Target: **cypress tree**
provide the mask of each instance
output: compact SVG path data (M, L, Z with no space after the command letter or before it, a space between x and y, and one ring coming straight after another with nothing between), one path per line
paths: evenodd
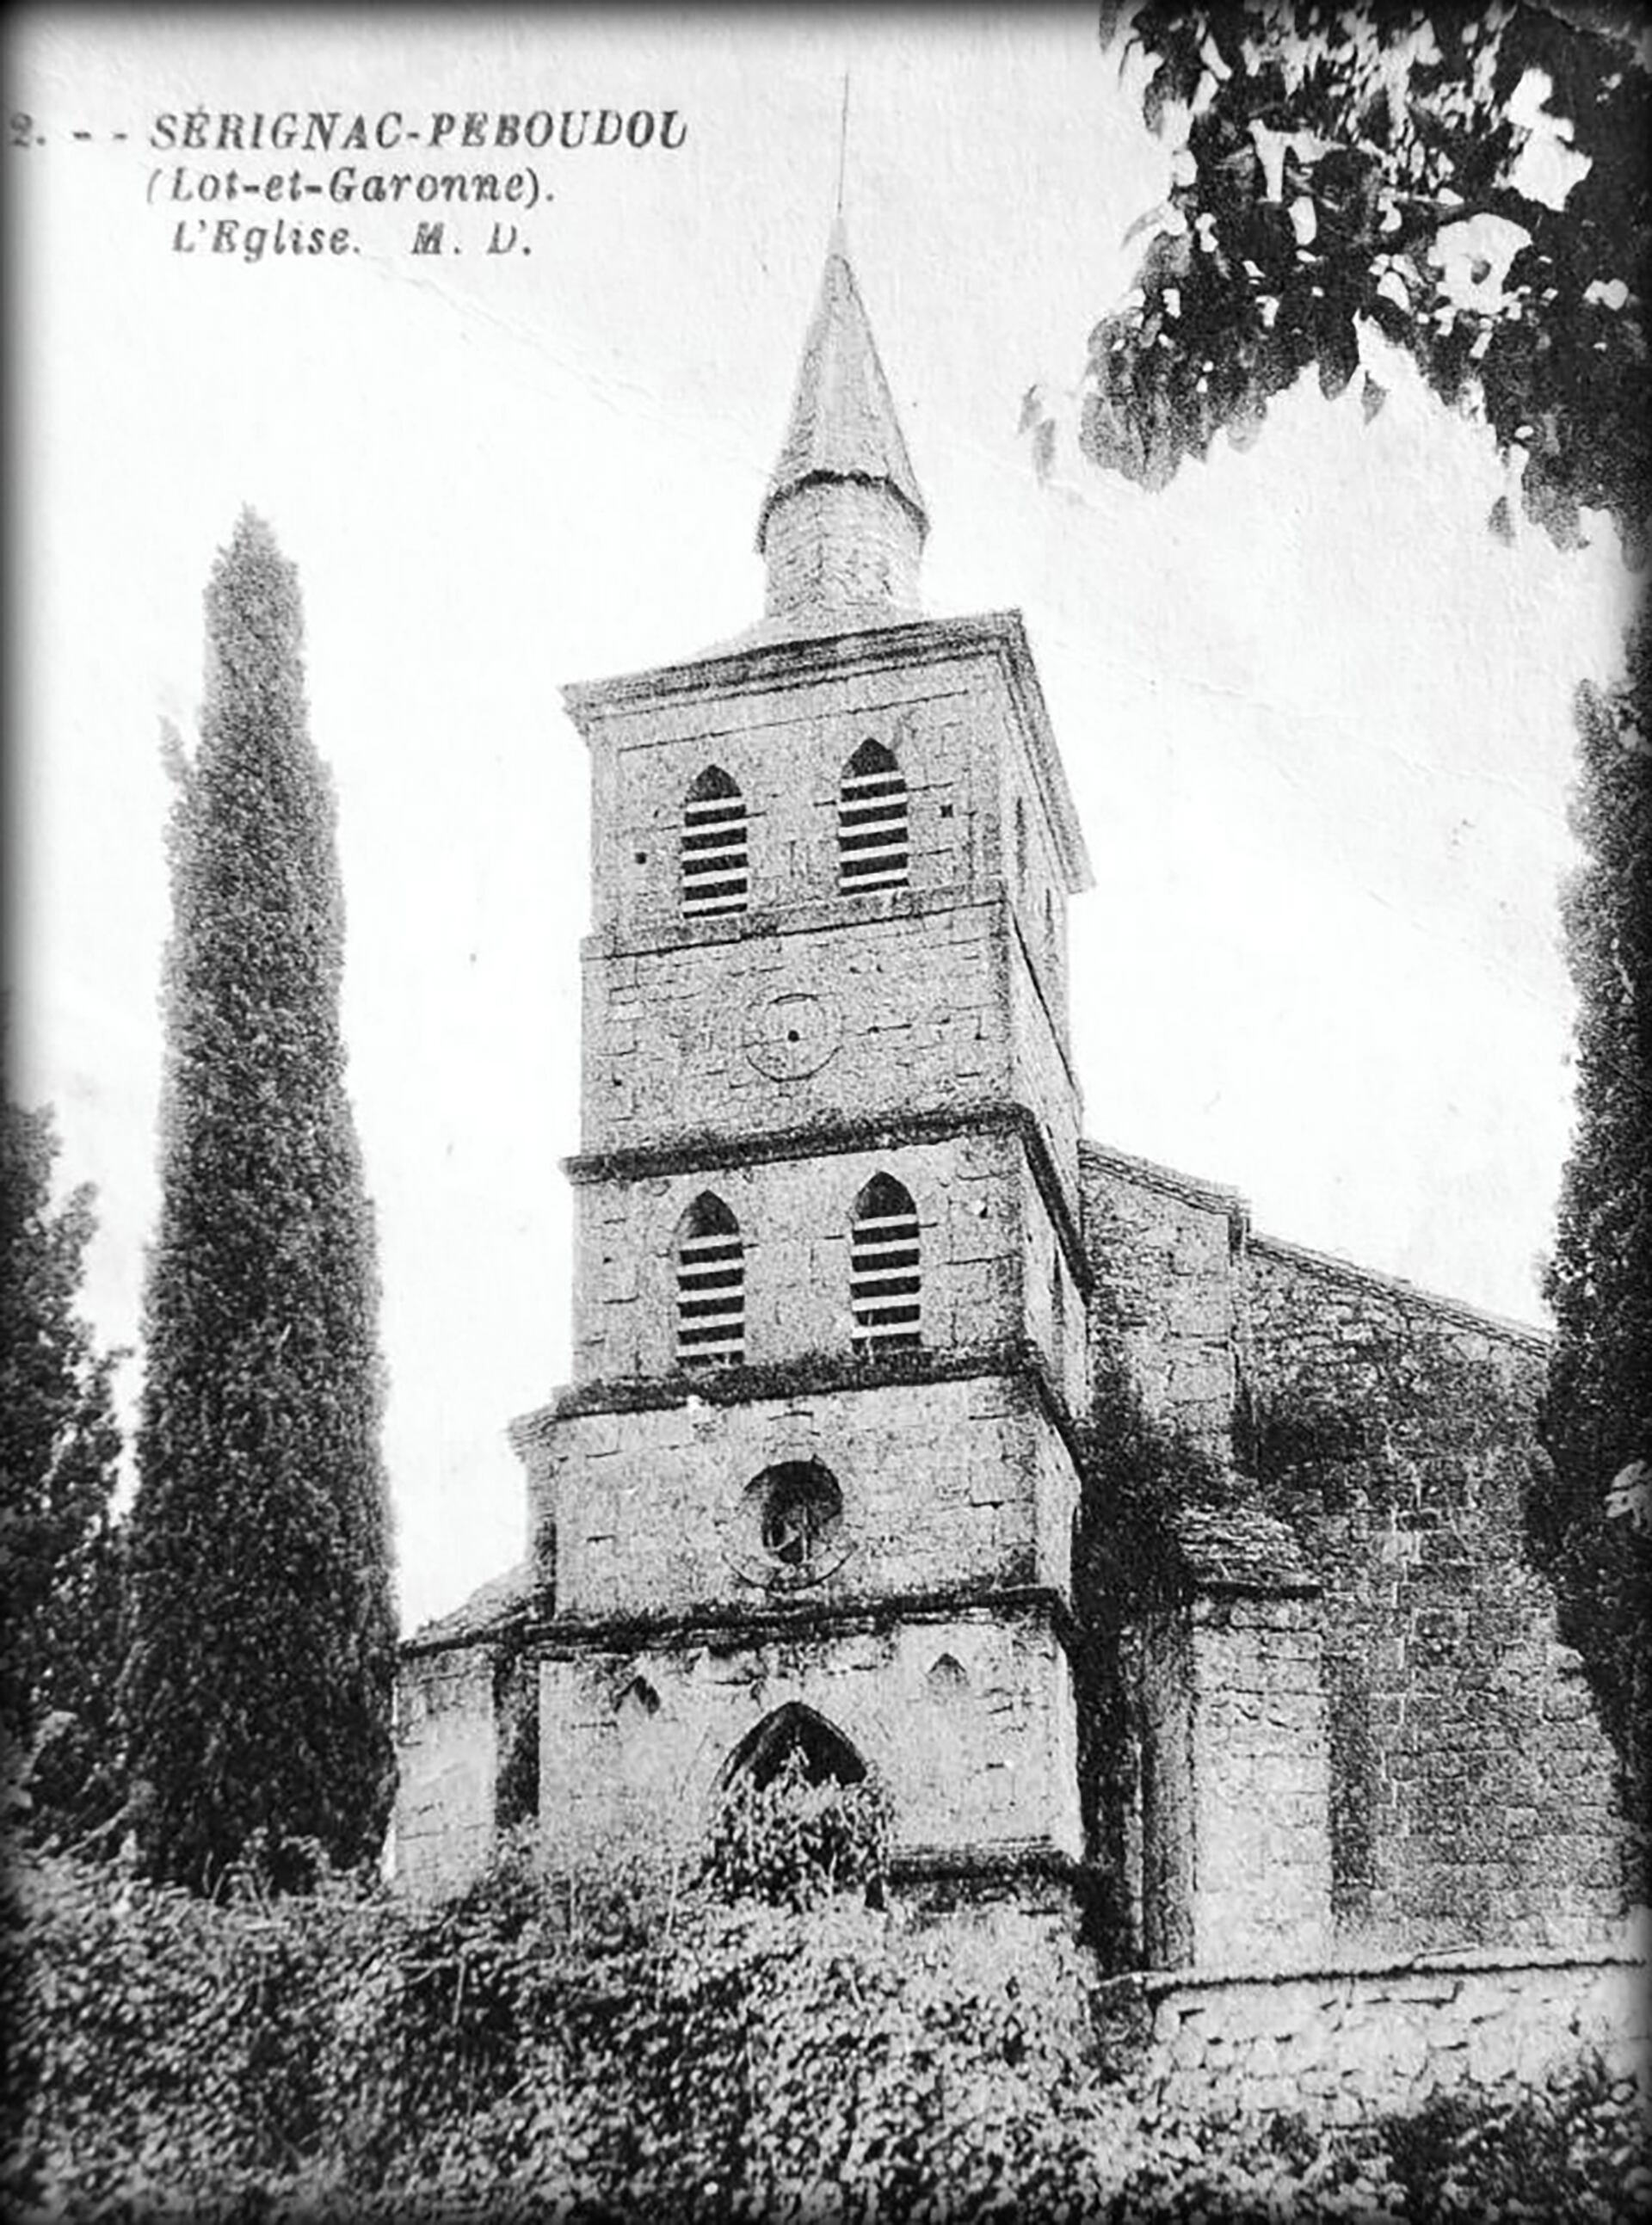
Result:
M56 1207L50 1194L58 1141L51 1114L7 1104L0 1116L0 1600L3 1601L6 1644L0 1656L0 1743L6 1750L6 1772L24 1780L28 1829L40 1839L83 1841L115 1820L123 1801L111 1699L120 1658L120 1547L112 1508L121 1441L111 1395L117 1353L99 1353L79 1310L86 1251L95 1230L92 1189L84 1184Z
M1630 639L1627 682L1617 690L1579 690L1580 772L1571 820L1584 854L1564 893L1567 953L1578 993L1575 1131L1546 1290L1557 1320L1542 1429L1553 1467L1537 1480L1531 1503L1534 1542L1559 1582L1566 1633L1582 1654L1626 1765L1630 1818L1645 1829L1652 1780L1652 1677L1648 1673L1648 1605L1652 1594L1652 618L1643 614Z
M331 783L308 736L298 579L263 521L244 511L206 587L206 671L199 745L190 759L173 751L172 925L165 983L167 1048L161 1124L161 1207L145 1290L146 1373L137 1439L138 1487L130 1522L130 1640L122 1687L139 1854L151 1873L206 1889L259 1834L279 1879L302 1874L302 1840L343 1865L372 1858L381 1843L394 1778L389 1714L395 1652L373 1228L345 1081L339 1014L344 923Z

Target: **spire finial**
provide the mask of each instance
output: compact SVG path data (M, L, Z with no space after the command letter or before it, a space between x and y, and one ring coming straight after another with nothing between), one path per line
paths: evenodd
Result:
M844 74L840 120L839 158L834 213L837 225L840 227L843 222L846 157L846 148L850 101L850 73L846 68Z

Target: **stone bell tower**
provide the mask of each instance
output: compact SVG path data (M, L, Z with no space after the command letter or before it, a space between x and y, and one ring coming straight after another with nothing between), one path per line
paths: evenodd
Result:
M839 228L832 239L782 451L758 519L766 614L744 637L693 660L565 691L592 759L592 929L584 948L582 1149L568 1164L578 1204L574 1383L513 1432L529 1468L538 1590L529 1642L538 1679L540 1828L556 1848L699 1837L730 1775L799 1742L816 1772L875 1776L893 1798L897 1865L911 1877L1060 1875L1080 1854L1074 1707L1066 1645L1076 1479L1070 1419L1083 1408L1088 1271L1079 1238L1078 1099L1068 1043L1065 908L1088 865L1019 616L927 619L916 608L927 514Z

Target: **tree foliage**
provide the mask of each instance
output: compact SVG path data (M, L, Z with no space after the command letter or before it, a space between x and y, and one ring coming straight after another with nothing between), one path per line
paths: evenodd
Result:
M1628 682L1615 690L1579 690L1580 776L1571 821L1585 856L1564 892L1567 948L1579 998L1576 1059L1577 1131L1562 1191L1558 1236L1546 1284L1557 1326L1543 1433L1553 1465L1533 1493L1534 1537L1559 1580L1569 1636L1583 1653L1630 1772L1631 1815L1645 1824L1652 1746L1652 1683L1646 1666L1649 1597L1652 1597L1652 621L1643 617L1630 638Z
M56 1207L50 1194L57 1142L50 1114L5 1104L0 1134L0 1214L3 1214L3 1272L0 1274L0 1593L4 1596L8 1639L0 1665L0 1728L21 1776L35 1835L78 1838L110 1819L120 1806L111 1698L119 1656L120 1565L112 1506L120 1445L111 1389L118 1353L98 1353L78 1307L86 1248L95 1230L92 1189L83 1185Z
M199 747L174 766L178 784L170 836L174 912L167 975L161 1216L146 1287L146 1363L130 1558L134 1634L121 1696L131 1746L135 1818L143 1859L155 1875L205 1886L259 1833L315 1841L342 1865L373 1856L381 1841L393 1779L389 1714L394 1652L373 1233L345 1081L339 1011L344 924L331 788L307 732L298 580L262 521L244 512L206 593L207 662Z
M1172 192L1136 228L1149 235L1132 294L1092 333L1079 437L1091 460L1157 488L1223 433L1242 447L1256 435L1269 400L1313 364L1326 396L1340 395L1359 371L1362 324L1408 352L1443 402L1480 413L1519 474L1525 508L1563 547L1576 542L1580 507L1607 509L1638 550L1649 504L1646 428L1652 406L1644 326L1652 111L1648 76L1606 10L1518 3L1476 9L1253 0L1230 6L1153 0L1136 10L1104 8L1104 38L1146 60L1143 116L1172 150ZM1362 390L1368 415L1382 406L1383 390L1368 376Z

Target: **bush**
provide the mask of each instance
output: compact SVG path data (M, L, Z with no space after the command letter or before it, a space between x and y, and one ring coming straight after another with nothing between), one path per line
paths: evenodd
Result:
M642 1873L548 1880L515 1860L438 1906L408 1906L371 1882L320 1873L312 1892L273 1899L250 1870L216 1903L142 1882L118 1868L51 1858L19 1872L4 1938L10 1992L7 2071L21 2129L3 2191L11 2213L76 2219L189 2217L225 2224L479 2220L814 2222L1248 2218L1610 2219L1643 2214L1651 2182L1634 2088L1588 2064L1537 2094L1441 2098L1415 2114L1327 2131L1292 2120L1197 2120L1167 2111L1094 2042L1087 1959L1028 1919L921 1928L864 1905L864 1891L731 1899Z
M888 1795L872 1783L812 1782L801 1748L794 1747L766 1783L744 1775L726 1795L716 1816L704 1866L704 1879L715 1895L730 1902L750 1898L798 1910L820 1905L839 1892L860 1888L874 1904L881 1904L887 1874L891 1817Z
M1644 2111L1633 2078L1616 2078L1597 2058L1556 2073L1541 2088L1515 2095L1434 2096L1410 2118L1390 2118L1381 2129L1396 2178L1405 2193L1407 2216L1429 2221L1499 2216L1605 2221L1652 2215L1652 2177Z
M251 1869L237 1870L218 1903L142 1881L123 1868L60 1858L24 1864L16 1874L8 1918L7 2082L18 2116L3 2190L16 2204L38 2203L54 2216L150 2215L157 2190L206 2215L251 2183L287 2173L323 2139L326 2095L317 2035L338 2013L372 1908L352 1881L325 1877L310 1894L273 1902Z

